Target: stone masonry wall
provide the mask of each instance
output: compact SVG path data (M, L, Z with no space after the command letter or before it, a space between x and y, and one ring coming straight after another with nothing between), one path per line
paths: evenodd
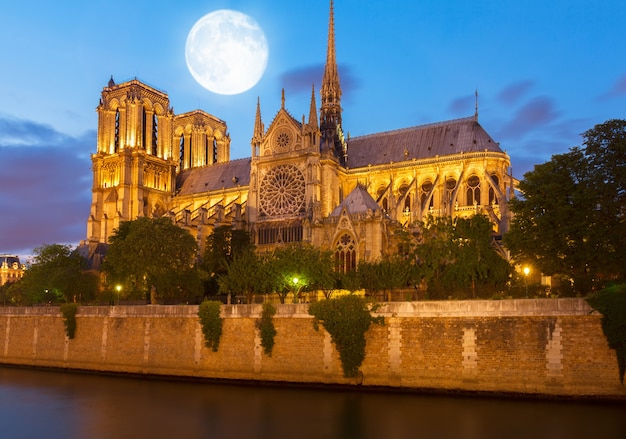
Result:
M218 353L206 348L197 315L198 306L78 307L76 338L68 340L59 308L0 308L0 363L18 365L127 373L259 381L336 384L461 391L477 391L569 396L594 396L626 399L626 389L620 382L615 352L609 348L601 328L600 315L592 311L583 299L540 299L534 300L427 302L400 302L383 304L376 314L385 317L385 325L373 325L366 334L366 357L357 380L343 378L339 355L325 329L315 331L305 305L278 305L274 322L277 332L272 356L264 355L256 325L261 313L261 305L228 305L222 307L223 331Z

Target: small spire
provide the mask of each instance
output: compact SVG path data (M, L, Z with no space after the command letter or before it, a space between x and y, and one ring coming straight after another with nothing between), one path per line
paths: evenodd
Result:
M281 109L285 110L285 93L284 88L282 88L281 99Z
M317 111L316 108L315 93L314 84L312 84L312 89L310 107L310 111L309 115L308 124L311 128L318 129Z
M110 79L108 83L108 87L110 88L116 85L112 75L111 75Z
M260 103L260 99L258 96L257 101L257 105L255 121L252 142L253 145L259 145L262 139L264 132L263 134L264 129L261 117Z
M475 113L474 117L477 122L478 120L478 92L476 87L475 92Z

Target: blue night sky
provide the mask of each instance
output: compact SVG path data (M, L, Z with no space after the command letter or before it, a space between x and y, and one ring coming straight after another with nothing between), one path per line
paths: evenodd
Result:
M298 119L308 112L312 82L318 98L326 52L329 1L246 0L232 1L91 0L37 1L5 2L0 11L0 252L27 255L42 244L63 243L75 245L85 237L91 197L90 154L96 151L97 106L101 91L112 74L117 83L136 78L168 93L176 114L200 108L227 122L231 138L231 158L248 157L258 96L266 128L280 107L282 87L285 91L287 109ZM342 88L343 127L354 136L474 115L476 89L478 93L479 121L511 156L514 176L521 179L526 171L581 143L580 133L609 119L626 117L626 1L622 0L525 0L416 0L391 2L380 0L335 0L336 47ZM218 95L201 88L187 70L184 51L187 33L199 18L217 9L233 9L252 16L264 30L271 50L265 74L256 86L240 95Z

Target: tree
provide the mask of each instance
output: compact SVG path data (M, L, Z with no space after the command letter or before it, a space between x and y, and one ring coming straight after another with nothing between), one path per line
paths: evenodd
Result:
M268 266L268 274L272 282L274 291L279 295L279 299L283 304L289 292L293 292L295 301L299 298L299 294L304 291L323 290L334 288L336 283L336 278L333 272L332 253L312 246L308 244L297 244L276 249L271 256Z
M519 263L530 263L547 275L562 275L573 280L577 291L586 292L603 286L612 281L626 278L626 270L622 261L626 258L626 120L610 120L583 133L583 147L574 147L567 153L552 156L550 161L534 167L533 171L526 173L518 186L524 197L511 200L510 206L514 216L510 230L504 238L513 258Z
M107 277L107 282L110 287L121 283L123 293L129 297L148 297L149 292L154 292L151 297L157 295L166 300L189 301L197 301L201 294L200 274L195 264L197 249L196 241L188 231L174 225L169 218L162 217L157 219L139 218L133 221L123 222L110 238L110 244L103 265L103 270Z
M381 260L374 262L363 262L359 264L357 272L362 286L375 294L379 292L383 293L390 293L393 289L406 287L411 284L412 276L414 270L410 260L400 255L385 256Z
M207 237L206 247L204 252L202 265L208 274L207 290L212 294L216 294L220 289L219 281L220 277L226 275L229 270L229 265L233 262L237 255L254 251L254 246L247 231L243 230L234 229L230 226L220 226L215 228L212 234Z
M496 250L493 244L492 227L490 219L483 215L475 215L468 218L457 218L454 222L451 244L454 250L452 262L446 271L445 275L451 285L455 285L462 288L471 285L472 298L476 298L476 285L502 285L508 280L512 270L510 265Z
M267 275L267 262L265 258L257 256L252 248L250 248L235 255L231 263L228 264L226 273L220 275L218 279L219 288L219 292L226 294L235 294L242 293L245 295L247 304L253 303L255 294L262 294L271 292L272 287L270 278Z
M475 215L468 218L460 218L452 219L447 217L429 218L421 224L422 238L421 244L415 247L415 258L418 276L427 284L431 298L442 298L447 296L446 292L462 289L470 289L473 297L477 296L476 286L484 287L502 285L508 280L511 272L511 266L498 252L493 244L492 227L488 218L483 215Z
M82 258L77 250L71 246L58 244L49 244L34 249L34 255L29 269L25 271L23 278L17 284L14 289L19 290L22 296L22 301L24 304L70 302L77 300L90 300L95 297L98 278L92 273L83 272L86 267L86 260Z

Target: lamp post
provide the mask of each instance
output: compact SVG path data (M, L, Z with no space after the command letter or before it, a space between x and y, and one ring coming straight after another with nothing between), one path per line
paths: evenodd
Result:
M294 288L293 295L294 293L293 303L297 303L298 289L298 284L299 280L297 276L296 278L295 275L292 279L292 282L294 286Z
M527 266L523 268L523 272L525 276L525 282L526 298L528 298L528 277L530 270L531 269Z
M122 288L123 287L119 284L118 283L115 287L115 289L117 292L117 305L119 305L120 296Z

